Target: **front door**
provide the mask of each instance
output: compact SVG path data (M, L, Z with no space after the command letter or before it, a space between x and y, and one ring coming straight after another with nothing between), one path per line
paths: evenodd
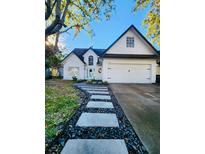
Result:
M95 79L95 69L93 68L88 68L87 73L87 74L89 80Z

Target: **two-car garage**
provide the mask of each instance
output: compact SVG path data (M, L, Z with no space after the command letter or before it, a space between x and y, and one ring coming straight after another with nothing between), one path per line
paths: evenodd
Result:
M102 59L103 57L103 78L102 76L103 81L106 81L110 83L155 83L156 79L156 59L159 58L159 53L157 49L138 31L134 25L131 25L128 29L107 48L104 53Z
M103 81L106 81L110 83L155 83L156 77L156 61L154 60L139 60L141 59L136 60L116 59L104 59L103 64L103 72L104 70L103 77Z

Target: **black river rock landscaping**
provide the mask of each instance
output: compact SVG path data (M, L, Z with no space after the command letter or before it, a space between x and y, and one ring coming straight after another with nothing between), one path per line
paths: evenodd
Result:
M86 106L88 102L91 95L85 91L79 89L84 93L80 95L82 102L81 100L81 105L74 115L71 118L66 124L59 125L58 128L59 132L55 139L51 141L46 141L46 149L45 153L48 154L59 154L63 148L68 139L124 139L128 150L129 154L148 154L148 153L144 146L135 132L129 121L125 115L117 100L108 85L108 90L110 94L111 98L111 102L113 103L114 108L112 109L86 108ZM97 113L115 113L118 119L119 125L119 127L82 127L76 126L76 124L82 112ZM78 88L77 85L76 88Z

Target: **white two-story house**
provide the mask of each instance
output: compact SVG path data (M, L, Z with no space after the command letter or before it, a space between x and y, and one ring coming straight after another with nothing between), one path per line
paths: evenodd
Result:
M159 56L159 52L152 45L132 24L129 28L106 49L96 49L91 47L89 48L76 48L68 55L65 58L62 62L63 66L63 80L72 80L73 77L77 77L77 79L86 79L91 80L89 79L101 80L106 81L110 83L155 83L156 79L156 60Z

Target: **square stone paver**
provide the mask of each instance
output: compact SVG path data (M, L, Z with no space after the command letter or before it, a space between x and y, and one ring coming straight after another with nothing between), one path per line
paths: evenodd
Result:
M82 113L76 125L78 126L91 127L119 127L118 121L116 115L111 113Z
M114 108L112 102L108 102L98 101L89 101L87 105L87 108Z
M111 99L110 95L91 95L91 99L95 99L104 100L111 100Z
M62 154L128 154L128 151L124 140L120 139L72 139L68 140L61 153Z
M108 89L102 88L81 88L82 90L91 91L108 91Z
M109 94L109 92L107 91L93 91L89 90L91 91L87 91L88 93L93 94Z
M108 87L81 87L79 88L86 89L108 89Z
M99 88L103 89L104 88L108 88L105 86L77 86L80 88Z

